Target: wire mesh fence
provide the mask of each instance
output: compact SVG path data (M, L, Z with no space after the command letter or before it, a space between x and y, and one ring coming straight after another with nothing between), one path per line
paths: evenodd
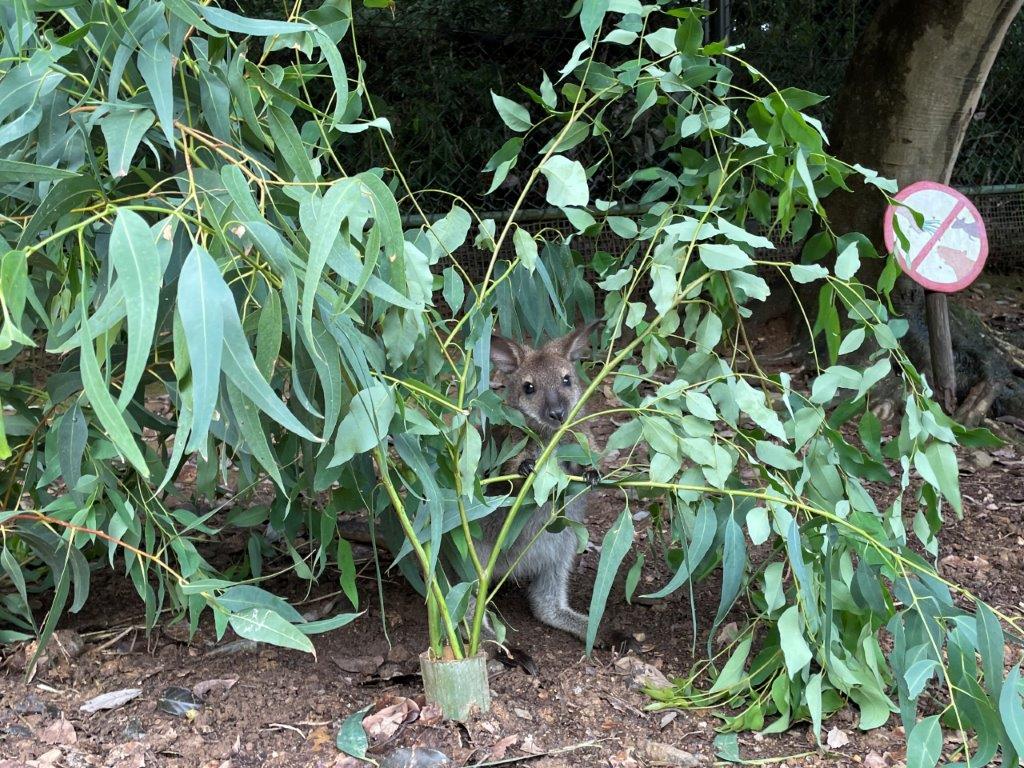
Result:
M564 17L568 4L531 0L514 3L486 3L482 0L403 0L390 18L375 14L358 24L361 56L374 64L365 73L378 111L390 115L396 138L397 160L426 210L443 211L450 207L452 198L429 190L458 190L477 210L500 211L511 208L525 184L525 174L513 170L503 185L488 196L482 168L507 134L490 101L491 90L525 101L529 98L517 85L539 83L543 72L555 73L569 56L579 34L576 19ZM996 60L967 134L953 176L953 184L966 190L984 216L989 233L991 267L1011 268L1024 262L1024 91L1024 14L1014 22ZM774 81L825 94L836 94L858 37L876 9L879 0L731 0L730 38L745 45L744 57ZM622 185L633 169L653 164L657 126L648 126L619 137L594 184L616 187L615 199L629 199L630 190ZM352 139L351 153L372 164L389 164L380 146L368 135ZM828 99L814 109L827 128L832 115L833 101ZM524 207L540 208L546 205L540 193L528 195Z

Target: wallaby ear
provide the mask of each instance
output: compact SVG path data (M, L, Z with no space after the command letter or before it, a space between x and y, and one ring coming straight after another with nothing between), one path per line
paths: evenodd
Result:
M491 338L490 351L490 362L499 372L510 373L518 369L525 357L525 349L516 342L494 333Z
M587 356L590 350L590 343L589 339L591 332L601 324L601 320L596 320L591 322L577 326L575 330L555 342L568 360L577 361Z

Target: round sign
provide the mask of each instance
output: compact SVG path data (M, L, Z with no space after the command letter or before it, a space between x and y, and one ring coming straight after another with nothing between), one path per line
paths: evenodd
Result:
M888 205L883 218L884 239L888 250L895 254L902 270L917 282L930 290L949 293L961 290L971 284L982 271L988 252L988 241L982 218L973 204L960 192L948 186L928 181L922 181L907 186L894 196L901 206ZM923 226L919 227L911 210L924 216ZM897 217L900 232L907 245L896 235L895 228Z

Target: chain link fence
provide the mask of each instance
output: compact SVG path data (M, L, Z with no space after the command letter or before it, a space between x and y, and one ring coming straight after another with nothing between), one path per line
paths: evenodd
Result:
M379 113L391 116L398 162L426 210L445 211L451 206L452 198L429 190L460 190L470 204L482 211L508 211L521 192L526 176L515 168L504 184L488 196L483 167L507 134L491 103L490 91L528 102L519 84L536 86L544 71L555 76L579 38L577 19L565 16L570 4L534 0L497 4L480 0L402 0L389 18L377 12L358 22L360 55L372 64L365 73ZM1008 270L1024 262L1024 58L1024 14L1014 22L997 58L967 133L952 181L971 196L986 221L990 245L989 267ZM879 0L731 0L731 40L745 44L744 57L776 82L825 94L836 94L859 35L874 13ZM621 186L633 169L652 164L657 141L651 137L655 125L620 138L603 164L596 186L615 186L617 199L629 198ZM363 163L390 164L379 144L369 134L353 138L350 150ZM815 107L827 130L834 102L830 99ZM525 208L544 208L543 196L538 192L526 198ZM524 148L524 160L540 146ZM604 246L580 243L588 250ZM598 159L580 155L584 163Z
M1024 265L1024 87L1024 13L1013 22L996 59L968 130L952 176L952 183L971 197L985 221L990 245L989 268L1010 269ZM746 45L745 57L774 81L825 94L836 94L842 82L845 70L858 36L877 8L878 0L806 0L800 4L787 0L732 0L733 39ZM816 108L827 129L832 115L833 100L827 100Z

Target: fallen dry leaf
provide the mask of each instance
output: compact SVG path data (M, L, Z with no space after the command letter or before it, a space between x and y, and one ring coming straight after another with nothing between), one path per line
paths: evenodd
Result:
M103 710L109 710L116 709L126 704L141 695L143 689L133 688L128 688L109 692L99 695L89 700L80 706L80 710L91 714Z
M519 735L512 735L503 738L490 747L489 752L489 757L493 760L501 760L505 758L508 749L518 741Z
M543 754L547 751L535 743L533 735L529 734L524 738L520 748L524 752L528 754L537 755Z
M365 717L362 722L363 727L368 737L375 743L379 743L391 738L403 724L416 720L419 715L420 709L416 702L408 698L400 698L397 702Z
M863 765L867 768L887 768L888 762L883 756L874 751L870 751L864 758Z
M39 733L39 739L46 744L55 745L68 745L77 743L77 734L73 725L62 716L60 718L44 728Z

